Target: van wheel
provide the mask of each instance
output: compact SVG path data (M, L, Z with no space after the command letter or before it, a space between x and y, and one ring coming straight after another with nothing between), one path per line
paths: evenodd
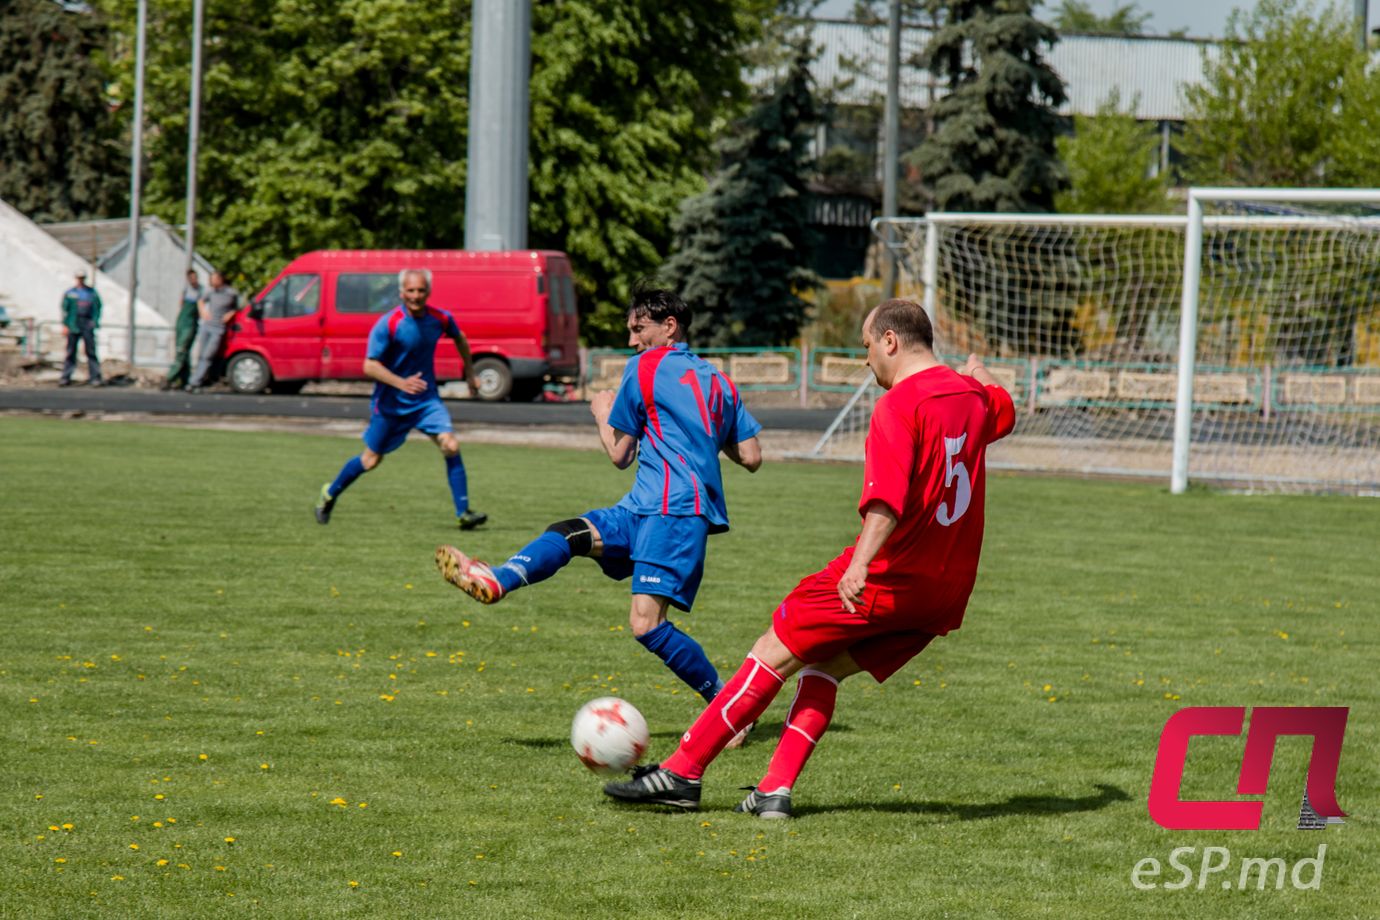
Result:
M251 353L241 353L234 356L229 363L226 373L231 389L237 393L254 394L263 392L270 384L272 376L267 363L259 355Z
M506 362L494 357L481 357L474 362L474 370L479 382L479 390L476 396L483 401L502 401L511 394L513 386L513 378L511 370Z

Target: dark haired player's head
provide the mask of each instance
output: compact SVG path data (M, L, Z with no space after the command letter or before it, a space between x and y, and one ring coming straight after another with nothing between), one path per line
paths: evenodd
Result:
M628 312L629 316L637 316L659 323L668 318L675 318L683 334L687 329L693 317L692 310L679 295L669 289L649 286L639 283L634 289Z
M872 313L870 330L873 337L880 337L888 331L893 331L903 350L912 351L922 348L926 351L933 351L933 332L931 323L923 307L913 301L901 299L893 299L882 302Z
M640 283L635 286L627 317L630 335L629 346L639 351L685 341L693 314L691 309L679 295L668 289L649 286Z

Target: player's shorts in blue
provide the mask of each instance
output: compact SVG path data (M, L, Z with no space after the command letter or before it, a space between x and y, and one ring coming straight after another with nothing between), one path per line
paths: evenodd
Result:
M378 454L386 454L395 450L404 443L409 432L415 428L429 435L452 431L453 427L449 413L441 400L437 398L423 403L412 409L401 413L387 414L375 410L368 427L363 436L363 441L368 448Z
M632 576L631 593L664 596L677 608L690 610L702 579L709 525L705 518L697 516L684 517L637 514L625 508L616 506L587 512L580 516L592 522L600 534L603 544L602 556L595 560L609 577L619 581Z

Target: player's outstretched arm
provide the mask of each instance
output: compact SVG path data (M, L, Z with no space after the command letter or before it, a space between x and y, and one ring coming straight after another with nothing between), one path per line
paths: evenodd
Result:
M596 422L601 443L613 464L619 469L626 469L636 457L637 439L626 433L612 427L608 422L615 400L615 394L611 391L602 391L595 394L590 403L591 412Z
M999 385L997 381L986 368L979 357L975 354L970 354L963 372L975 379L979 384L986 386Z
M479 392L479 382L474 370L474 364L469 343L464 333L456 325L456 334L452 339L460 356L467 385L470 390L471 397L477 397Z
M724 454L731 460L751 472L756 472L762 464L762 454L760 444L755 436L744 441L735 443L726 443L722 449Z

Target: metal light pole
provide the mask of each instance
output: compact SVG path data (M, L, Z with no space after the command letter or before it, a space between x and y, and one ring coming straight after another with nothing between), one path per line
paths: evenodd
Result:
M1356 22L1357 36L1357 50L1364 53L1367 49L1368 29L1368 0L1354 0L1354 14Z
M189 109L189 123L185 228L186 261L184 275L193 268L196 242L196 217L200 104L202 76L202 33L204 14L204 0L193 0L193 29Z
M145 68L145 41L147 10L147 0L138 0L137 19L135 94L132 136L129 247L130 270L129 287L129 339L128 358L131 374L135 365L136 331L136 312L138 277L139 235L141 192L144 72Z
M901 11L901 0L890 0L889 21L887 87L885 106L883 175L883 217L896 217L898 212L899 124L899 90ZM888 299L895 297L897 281L897 260L891 245L892 225L888 224L885 244L884 279L884 296Z
M528 198L528 143L531 7L530 0L472 0L472 58L470 76L468 153L465 212L465 248L473 250L521 249L526 247Z

